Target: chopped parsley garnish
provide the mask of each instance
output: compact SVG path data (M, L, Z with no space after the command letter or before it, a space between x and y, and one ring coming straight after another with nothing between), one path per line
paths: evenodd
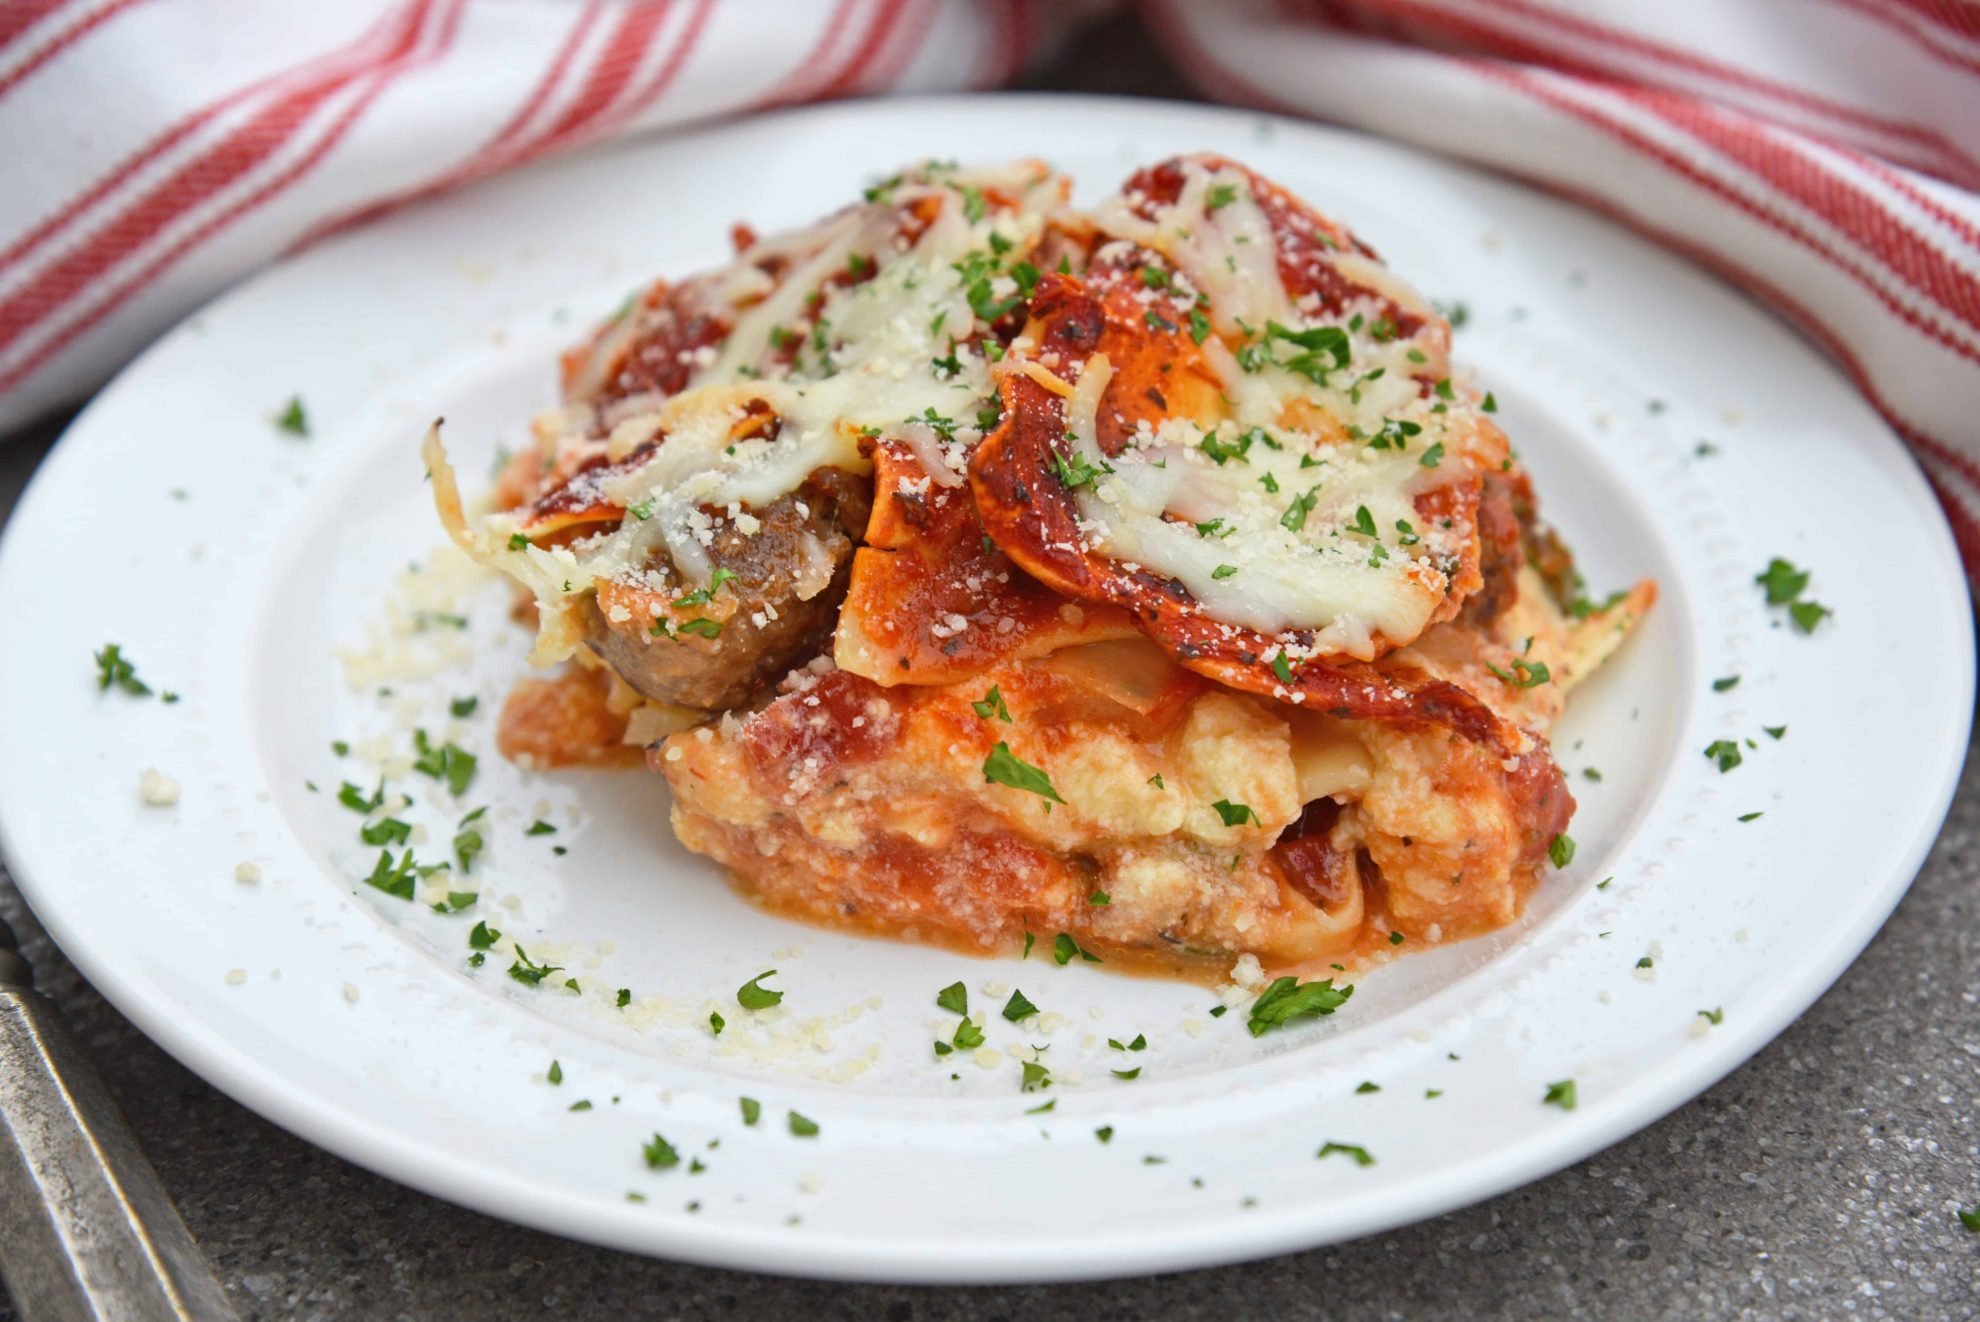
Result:
M407 848L395 865L389 850L381 851L372 871L364 880L370 886L394 897L409 901L414 898L416 877L421 874L414 861L413 851Z
M1158 789L1165 790L1166 786L1160 773L1156 773L1147 780L1146 784Z
M696 589L673 601L675 608L685 608L709 603L713 598L714 593L718 591L726 584L736 579L738 575L732 571L718 566L712 572L709 584L705 587Z
M296 436L305 437L310 436L310 428L304 405L299 395L292 397L281 412L275 417L274 422L278 429Z
M485 841L479 830L473 823L487 810L483 808L471 813L460 822L451 844L464 876L470 873L472 861L484 849Z
M337 788L337 801L355 813L373 813L384 800L384 780L378 781L378 787L370 793L370 798L364 798L364 793L347 781Z
M1095 906L1108 906L1111 902L1111 897L1108 892L1096 889L1089 894L1088 899L1089 904Z
M1282 647L1269 664L1274 674L1282 684L1289 685L1293 682L1294 674L1287 653Z
M1083 486L1092 487L1096 485L1098 476L1112 470L1104 464L1097 468L1087 461L1083 455L1075 454L1070 459L1053 450L1051 457L1055 474L1066 489L1076 489Z
M1138 1078L1141 1072L1141 1066L1125 1070L1110 1070L1112 1077L1125 1081L1131 1081Z
M444 913L453 913L472 906L478 902L479 892L455 892L449 891L442 902L436 902L432 907L435 912Z
M963 1050L973 1050L983 1045L987 1038L982 1029L966 1017L960 1020L952 1038L953 1048Z
M657 498L649 497L627 507L628 514L638 521L645 521L651 518L657 506Z
M476 771L476 758L450 741L437 748L432 746L423 730L415 729L414 742L418 755L413 764L414 769L432 778L445 782L451 793L457 797L463 794L473 779Z
M1263 825L1255 811L1247 804L1232 803L1227 800L1220 799L1211 805L1227 827L1235 827L1247 824Z
M1634 967L1638 969L1650 969L1654 968L1654 959L1647 955L1639 958Z
M1211 577L1215 580L1224 580L1238 573L1236 565L1221 564L1213 569Z
M1317 484L1292 502L1282 515L1280 520L1281 526L1290 531L1297 532L1303 529L1308 515L1315 506L1321 487Z
M711 1012L708 1018L710 1029L713 1036L719 1037L726 1026L726 1020L717 1012Z
M615 1006L623 1009L631 1003L632 995L629 988L619 988L615 996Z
M1980 1204L1976 1204L1974 1208L1970 1210L1962 1208L1955 1211L1961 1225L1969 1232L1980 1233Z
M1811 575L1809 571L1799 570L1787 560L1777 557L1772 559L1766 569L1755 577L1755 581L1763 586L1768 605L1785 605L1797 599L1808 583Z
M1054 948L1054 961L1061 966L1065 966L1076 956L1088 962L1103 962L1101 958L1082 948L1070 934L1060 932L1055 939Z
M745 1009L754 1010L767 1009L780 1003L784 996L784 991L766 988L760 985L763 979L775 974L776 970L772 969L757 975L739 988L736 994L737 1000Z
M1211 333L1211 324L1205 314L1198 309L1192 309L1188 315L1189 333L1193 343L1202 345Z
M361 827L360 835L365 844L373 846L404 844L409 839L412 825L402 820L388 817Z
M1736 687L1740 681L1740 676L1733 675L1714 680L1711 686L1714 692L1726 692Z
M560 1062L553 1059L547 1072L546 1078L549 1084L554 1086L559 1085L563 1082L563 1073Z
M1787 606L1790 618L1797 631L1810 634L1822 620L1835 612L1814 601L1800 599L1811 578L1810 571L1798 569L1789 561L1776 556L1754 580L1763 587L1769 606Z
M1227 524L1221 516L1204 522L1194 524L1195 530L1200 537L1211 538L1226 538L1236 531L1235 527Z
M1488 413L1497 413L1498 407L1494 394L1488 391L1481 405L1482 411Z
M525 830L524 834L531 837L557 834L557 828L546 821L539 819L535 821Z
M1445 451L1443 443L1439 441L1432 444L1418 460L1420 466L1428 468L1434 468L1439 466L1444 455Z
M1763 726L1762 729L1766 733L1773 739L1777 741L1783 738L1789 728L1785 725L1779 726Z
M1051 1086L1052 1081L1049 1069L1036 1059L1022 1062L1022 1074L1021 1091L1026 1093L1042 1090Z
M1380 1086L1371 1080L1365 1080L1354 1089L1356 1094L1362 1095L1376 1093L1381 1091Z
M1577 1096L1575 1080L1569 1079L1548 1083L1542 1104L1557 1106L1566 1111L1573 1111L1577 1105Z
M1402 932L1393 930L1389 934L1388 941L1393 945L1398 945L1403 944L1406 938Z
M1124 1044L1116 1039L1108 1039L1109 1047L1116 1050L1129 1051L1140 1051L1145 1049L1147 1045L1145 1034L1138 1034L1131 1042Z
M1375 1160L1365 1147L1358 1145L1341 1143L1329 1140L1316 1152L1316 1159L1323 1159L1333 1155L1343 1155L1349 1157L1359 1166L1366 1167L1375 1164Z
M1755 811L1739 815L1737 819L1741 823L1746 823L1758 819L1763 816L1763 812L1759 811Z
M1096 1139L1103 1144L1109 1143L1114 1133L1113 1126L1100 1126L1094 1130Z
M1724 1017L1723 1007L1710 1010L1699 1009L1697 1015L1706 1019L1709 1024L1716 1026L1722 1024Z
M1524 689L1532 688L1550 681L1550 670L1544 662L1530 662L1523 658L1513 658L1510 662L1511 670L1504 670L1490 663L1486 665L1487 670L1503 682L1514 687Z
M793 1110L787 1113L788 1130L794 1137L816 1137L820 1131L818 1123Z
M94 655L98 670L98 691L109 690L113 685L131 696L150 696L154 691L137 677L133 664L122 655L120 645L108 643Z
M545 977L554 972L561 971L561 966L537 964L528 957L525 950L519 944L514 947L517 958L508 970L508 975L513 979L526 985L535 986L539 985Z
M1209 1012L1210 1016L1214 1018L1221 1018L1227 1013L1229 1007L1220 1004L1211 1008Z
M1336 988L1331 978L1302 984L1295 976L1278 977L1252 1005L1247 1027L1253 1037L1262 1036L1265 1032L1299 1018L1331 1015L1352 996L1352 984Z
M739 1106L742 1120L745 1126L754 1126L758 1123L761 1113L761 1103L756 1099L745 1096L739 1098Z
M642 1146L642 1153L647 1166L653 1169L669 1169L680 1164L680 1156L677 1150L656 1131L650 1140Z
M1233 458L1243 462L1253 442L1252 434L1247 433L1232 441L1226 441L1214 434L1206 434L1199 443L1199 448L1220 467Z
M531 545L530 539L525 534L518 532L510 535L507 544L509 550L527 550Z
M1405 418L1384 418L1381 429L1368 438L1368 449L1408 449L1412 435L1423 435L1424 427Z
M1019 1022L1028 1017L1038 1013L1038 1008L1024 996L1021 990L1015 989L1000 1013L1009 1022Z
M1053 787L1046 773L1039 768L1021 760L1012 753L1006 742L999 741L983 763L983 772L986 782L1004 785L1040 795L1050 802L1065 803Z
M692 634L711 639L719 637L723 629L722 622L706 617L699 617L678 624L678 633L684 635Z
M1563 833L1554 836L1548 845L1548 856L1556 868L1565 868L1571 863L1576 851L1576 843L1570 835Z
M1329 373L1348 366L1351 359L1351 342L1347 331L1337 326L1320 326L1294 331L1274 321L1268 321L1267 339L1284 340L1306 351L1278 364L1284 368L1305 376L1316 384L1325 385ZM1330 364L1321 361L1323 355L1332 360Z
M478 921L469 934L468 941L470 948L479 951L484 951L494 948L502 935L499 930L490 928L485 921Z
M968 1009L966 985L961 981L957 981L939 992L936 1001L938 1007L959 1015L967 1014Z
M1237 201L1239 192L1238 186L1231 184L1219 184L1211 187L1206 195L1205 212L1213 212Z
M1742 755L1738 744L1731 740L1721 739L1713 742L1704 749L1704 755L1717 763L1719 771L1723 774L1742 764Z
M477 710L479 700L477 695L468 697L453 699L450 703L450 712L454 717L464 719L471 716Z
M1378 537L1379 533L1371 513L1365 505L1357 505L1355 517L1349 531L1370 537Z

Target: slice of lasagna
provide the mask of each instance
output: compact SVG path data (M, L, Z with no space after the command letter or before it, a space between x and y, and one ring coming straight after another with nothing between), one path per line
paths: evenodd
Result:
M800 233L765 239L737 230L738 257L722 271L649 287L563 363L565 401L500 479L492 513L467 518L436 433L426 447L441 517L459 544L528 589L539 630L534 660L563 672L521 682L503 714L503 751L538 767L608 763L639 749L672 786L674 831L770 907L833 926L990 952L1062 932L1090 953L1182 971L1251 955L1275 972L1464 937L1517 915L1575 807L1544 738L1572 688L1616 648L1656 595L1649 581L1592 610L1486 400L1452 379L1449 324L1346 229L1229 159L1195 155L1144 169L1097 210L1071 209L1068 180L1031 161L994 171L928 164L867 190L865 200Z

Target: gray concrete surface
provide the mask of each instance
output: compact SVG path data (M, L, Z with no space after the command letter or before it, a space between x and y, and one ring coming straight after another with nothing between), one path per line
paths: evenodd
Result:
M220 1095L152 1045L78 977L41 933L0 865L0 913L21 930L30 958L96 1058L171 1193L245 1316L397 1317L754 1318L1066 1321L1275 1318L1980 1318L1980 1235L1963 1230L1950 1208L1980 1201L1980 764L1971 761L1944 833L1895 917L1835 989L1746 1067L1660 1123L1563 1174L1464 1211L1352 1244L1242 1266L1124 1282L1020 1288L937 1289L807 1283L640 1259L523 1230L415 1193L314 1149ZM1129 31L1105 28L1038 81L1041 86L1172 94L1183 85ZM0 445L0 515L50 440L47 431Z

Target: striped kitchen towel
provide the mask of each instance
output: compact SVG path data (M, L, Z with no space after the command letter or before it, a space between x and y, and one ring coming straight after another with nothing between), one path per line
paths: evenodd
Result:
M892 92L989 88L1010 80L1105 0L340 0L0 0L0 434L89 391L144 345L243 273L312 238L421 195L606 137L811 100Z
M316 6L241 0L0 0L0 143L9 187L0 190L0 433L88 391L145 343L243 272L308 240L409 199L601 137L815 99L896 91L992 87L1008 80L1109 0L349 0ZM1141 11L1184 68L1218 98L1345 123L1454 154L1561 191L1631 224L1766 299L1827 349L1913 447L1945 502L1970 573L1980 578L1980 3L1963 0L1141 0Z
M1203 0L1143 0L1143 11L1169 51L1207 93L1228 101L1338 122L1443 151L1530 180L1626 222L1765 300L1822 346L1911 445L1946 507L1970 577L1980 579L1980 8L1973 0Z

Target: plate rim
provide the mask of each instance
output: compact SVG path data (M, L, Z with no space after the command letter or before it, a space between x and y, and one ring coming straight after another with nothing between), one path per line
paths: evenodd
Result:
M1388 1191L1375 1214L1345 1215L1346 1229L1315 1227L1307 1208L1268 1209L1187 1234L1183 1242L1152 1234L1147 1247L1094 1260L1080 1246L972 1265L932 1241L900 1246L819 1228L786 1240L767 1256L761 1227L669 1221L658 1244L652 1226L576 1194L541 1189L518 1201L513 1182L386 1128L320 1094L289 1090L197 1019L180 1020L148 1001L67 922L58 905L47 905L35 864L24 861L8 824L12 810L0 807L0 843L22 895L65 955L101 995L175 1059L249 1109L347 1161L434 1196L553 1233L641 1253L773 1274L863 1280L965 1283L1101 1278L1243 1260L1373 1233L1485 1200L1574 1164L1668 1115L1730 1074L1807 1011L1861 953L1908 890L1939 834L1959 783L1974 706L1972 608L1950 530L1916 459L1880 417L1874 442L1866 431L1859 444L1881 450L1893 484L1933 517L1926 521L1958 609L1966 619L1965 645L1953 661L1959 715L1915 836L1895 850L1878 898L1837 931L1815 959L1803 956L1767 1000L1715 1036L1713 1053L1655 1071L1589 1108L1581 1124L1458 1164L1467 1179L1418 1179ZM858 120L928 111L994 117L1017 105L1163 113L1247 123L1265 120L1307 133L1371 145L1505 184L1586 213L1575 201L1405 143L1318 123L1235 108L1134 97L1049 93L1001 93L903 97L802 107L593 147L584 155L607 156L774 123ZM191 321L250 297L287 263L279 261L228 289L162 335L93 396L42 461L0 536L0 585L9 581L12 562L26 558L23 516L51 498L70 440ZM1628 230L1607 216L1589 212L1602 226ZM1669 257L1724 283L1682 255ZM1838 373L1826 356L1813 355L1827 373Z

